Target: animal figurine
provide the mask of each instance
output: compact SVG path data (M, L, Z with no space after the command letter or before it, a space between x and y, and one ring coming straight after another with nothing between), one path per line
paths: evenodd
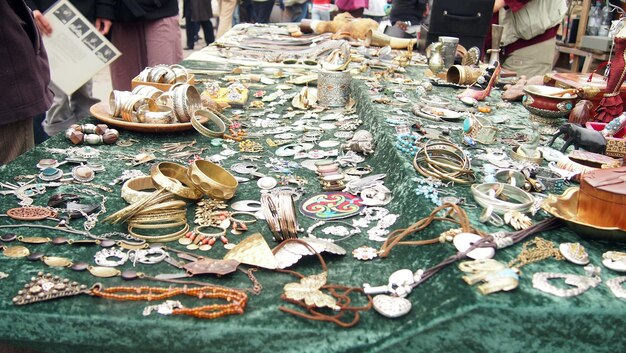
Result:
M363 130L357 130L351 140L349 140L346 144L342 144L341 147L345 150L350 150L356 152L362 153L366 155L374 152L374 142L373 135L369 131Z
M571 123L567 123L562 125L554 135L548 145L551 146L560 135L564 135L565 143L560 151L563 153L567 150L567 148L573 144L575 149L581 147L590 152L604 154L606 149L606 139L600 132Z

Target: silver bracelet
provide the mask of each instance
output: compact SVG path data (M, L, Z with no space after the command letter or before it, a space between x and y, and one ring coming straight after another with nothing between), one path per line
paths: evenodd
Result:
M170 257L168 253L160 247L154 247L152 248L129 251L128 257L133 263L133 267L138 262L144 264L156 264L162 262L165 258Z
M112 248L106 248L97 252L94 256L94 260L96 264L100 266L111 267L115 267L123 265L128 259L128 254L120 249ZM109 258L117 258L117 261L109 260Z
M584 276L571 274L555 273L541 272L533 274L533 287L541 291L560 297L570 297L579 295L596 286L601 283L600 272L600 268L592 265L585 266L585 270L589 275ZM564 282L569 285L575 288L565 289L557 287L550 283L550 279L564 279Z

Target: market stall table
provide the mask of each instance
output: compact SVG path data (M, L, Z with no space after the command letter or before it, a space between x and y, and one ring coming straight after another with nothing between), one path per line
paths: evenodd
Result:
M574 298L559 298L534 290L531 281L534 272L563 272L583 275L582 267L552 259L524 266L517 289L485 296L465 283L455 264L413 290L407 298L413 304L409 315L389 320L372 310L360 313L360 323L347 330L331 323L306 320L280 311L278 307L291 305L279 299L285 284L297 281L292 275L259 269L254 275L263 288L259 295L250 294L244 314L209 320L200 320L184 316L141 315L148 302L118 302L86 295L23 306L13 306L12 299L20 288L39 272L46 272L88 285L99 282L106 286L169 286L165 283L140 280L126 282L119 278L97 278L65 268L51 268L38 261L0 256L0 270L9 276L0 280L0 342L47 352L91 352L132 351L136 352L209 351L226 350L230 352L324 352L503 351L510 352L533 351L614 351L626 346L626 339L619 331L626 315L624 304L603 284ZM399 218L391 229L403 228L427 216L436 206L431 200L417 193L416 173L409 155L396 148L395 118L404 116L423 125L433 135L441 134L441 125L451 128L450 138L459 145L462 139L459 121L435 122L415 117L410 111L419 98L415 86L381 80L381 89L369 88L367 80L354 79L350 87L362 128L375 135L376 148L365 160L375 174L386 173L385 184L392 191L393 201L385 207ZM100 154L94 159L107 169L97 174L92 183L109 187L110 191L84 184L70 184L48 189L45 195L34 197L36 205L43 205L53 193L76 193L94 202L103 201L93 193L106 196L106 216L126 205L119 196L121 185L107 185L127 168L149 172L146 164L131 166L122 157L135 155L148 149L156 154L157 161L171 161L162 144L195 141L203 157L219 153L223 148L194 131L172 134L143 134L121 130L120 139L136 141L131 147L96 146ZM366 283L384 286L393 272L405 268L415 271L433 266L457 252L450 243L396 247L387 258L360 261L349 255L352 250L363 245L379 248L381 243L369 240L365 231L340 243L348 252L347 256L325 255L330 283L359 287ZM58 150L71 147L63 136L56 136L0 170L0 181L15 182L14 176L34 174L38 160L46 158L64 159ZM258 170L273 176L297 176L309 182L301 186L307 196L322 191L313 171L290 164L294 159L269 160L274 151L262 138L258 140L264 147ZM489 115L502 117L496 146L507 152L513 140L529 132L528 112L517 104L496 109ZM623 245L611 241L582 239L565 228L540 235L553 242L579 242L588 250L593 264L600 265L602 252L622 249ZM91 263L96 247L25 243L29 250ZM474 227L490 233L500 229L486 226L478 221L481 210L473 199L468 185L455 185L444 189L451 195L461 199ZM250 289L253 282L243 273L238 271L230 275L194 277L195 280L227 287ZM0 228L0 233L14 232L26 236L81 238L53 230L32 228L4 229ZM235 243L259 231L272 247L276 245L264 221L257 221L242 235L227 235ZM259 199L261 195L255 180L241 184L230 204L238 200ZM311 257L300 261L294 268L307 276L323 271L317 260ZM411 240L430 239L449 229L450 225L434 224L423 231L410 236ZM166 263L150 266L137 266L136 270L153 275L181 272ZM495 258L507 262L517 257L522 246L518 244L497 253ZM125 232L127 227L99 222L91 233ZM184 65L197 73L215 68L211 63L187 60ZM15 195L0 196L0 208L3 212L18 206ZM468 148L474 170L480 170L482 162L477 158L487 150ZM431 93L454 100L456 90L446 87L435 87ZM227 251L216 245L211 251L197 254L220 259ZM424 66L408 67L408 77L422 78ZM298 213L298 221L305 230L316 221ZM236 156L222 161L226 168L239 161ZM488 100L494 106L499 101L499 92L494 92ZM2 217L0 226L22 222ZM603 281L617 275L603 268ZM188 223L193 222L194 206L188 206ZM355 304L366 304L364 296L355 296ZM73 228L82 229L80 221L70 221ZM547 218L541 210L534 220ZM246 110L243 119L248 119L253 110ZM184 164L188 157L172 160ZM286 107L277 107L277 113L285 112ZM565 188L558 187L554 191L560 194ZM270 85L259 89L274 91ZM35 222L53 226L55 222ZM122 269L133 269L128 262ZM183 249L177 242L171 247ZM398 100L403 95L407 103Z

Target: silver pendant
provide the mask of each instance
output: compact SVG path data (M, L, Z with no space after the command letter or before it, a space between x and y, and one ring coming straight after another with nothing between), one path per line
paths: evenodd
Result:
M386 317L391 318L395 318L403 316L407 314L411 309L412 305L410 301L405 298L397 297L393 297L385 294L381 294L374 297L372 302L375 310L380 314Z

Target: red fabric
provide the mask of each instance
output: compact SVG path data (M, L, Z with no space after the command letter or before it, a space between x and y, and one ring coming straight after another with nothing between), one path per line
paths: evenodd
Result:
M522 9L530 0L505 0L506 7L508 7L512 12L516 12Z
M614 41L615 45L615 52L614 59L612 60L605 91L609 94L619 91L621 86L624 81L623 73L625 68L625 63L624 54L626 47L626 38L620 38L616 37ZM623 110L624 112L621 95L610 97L603 97L596 110L595 120L608 123L614 118L622 114Z
M514 51L531 46L532 45L543 42L556 36L558 29L559 25L556 26L547 30L542 34L534 37L528 40L520 39L513 43L505 47L503 51L504 57L511 55Z

